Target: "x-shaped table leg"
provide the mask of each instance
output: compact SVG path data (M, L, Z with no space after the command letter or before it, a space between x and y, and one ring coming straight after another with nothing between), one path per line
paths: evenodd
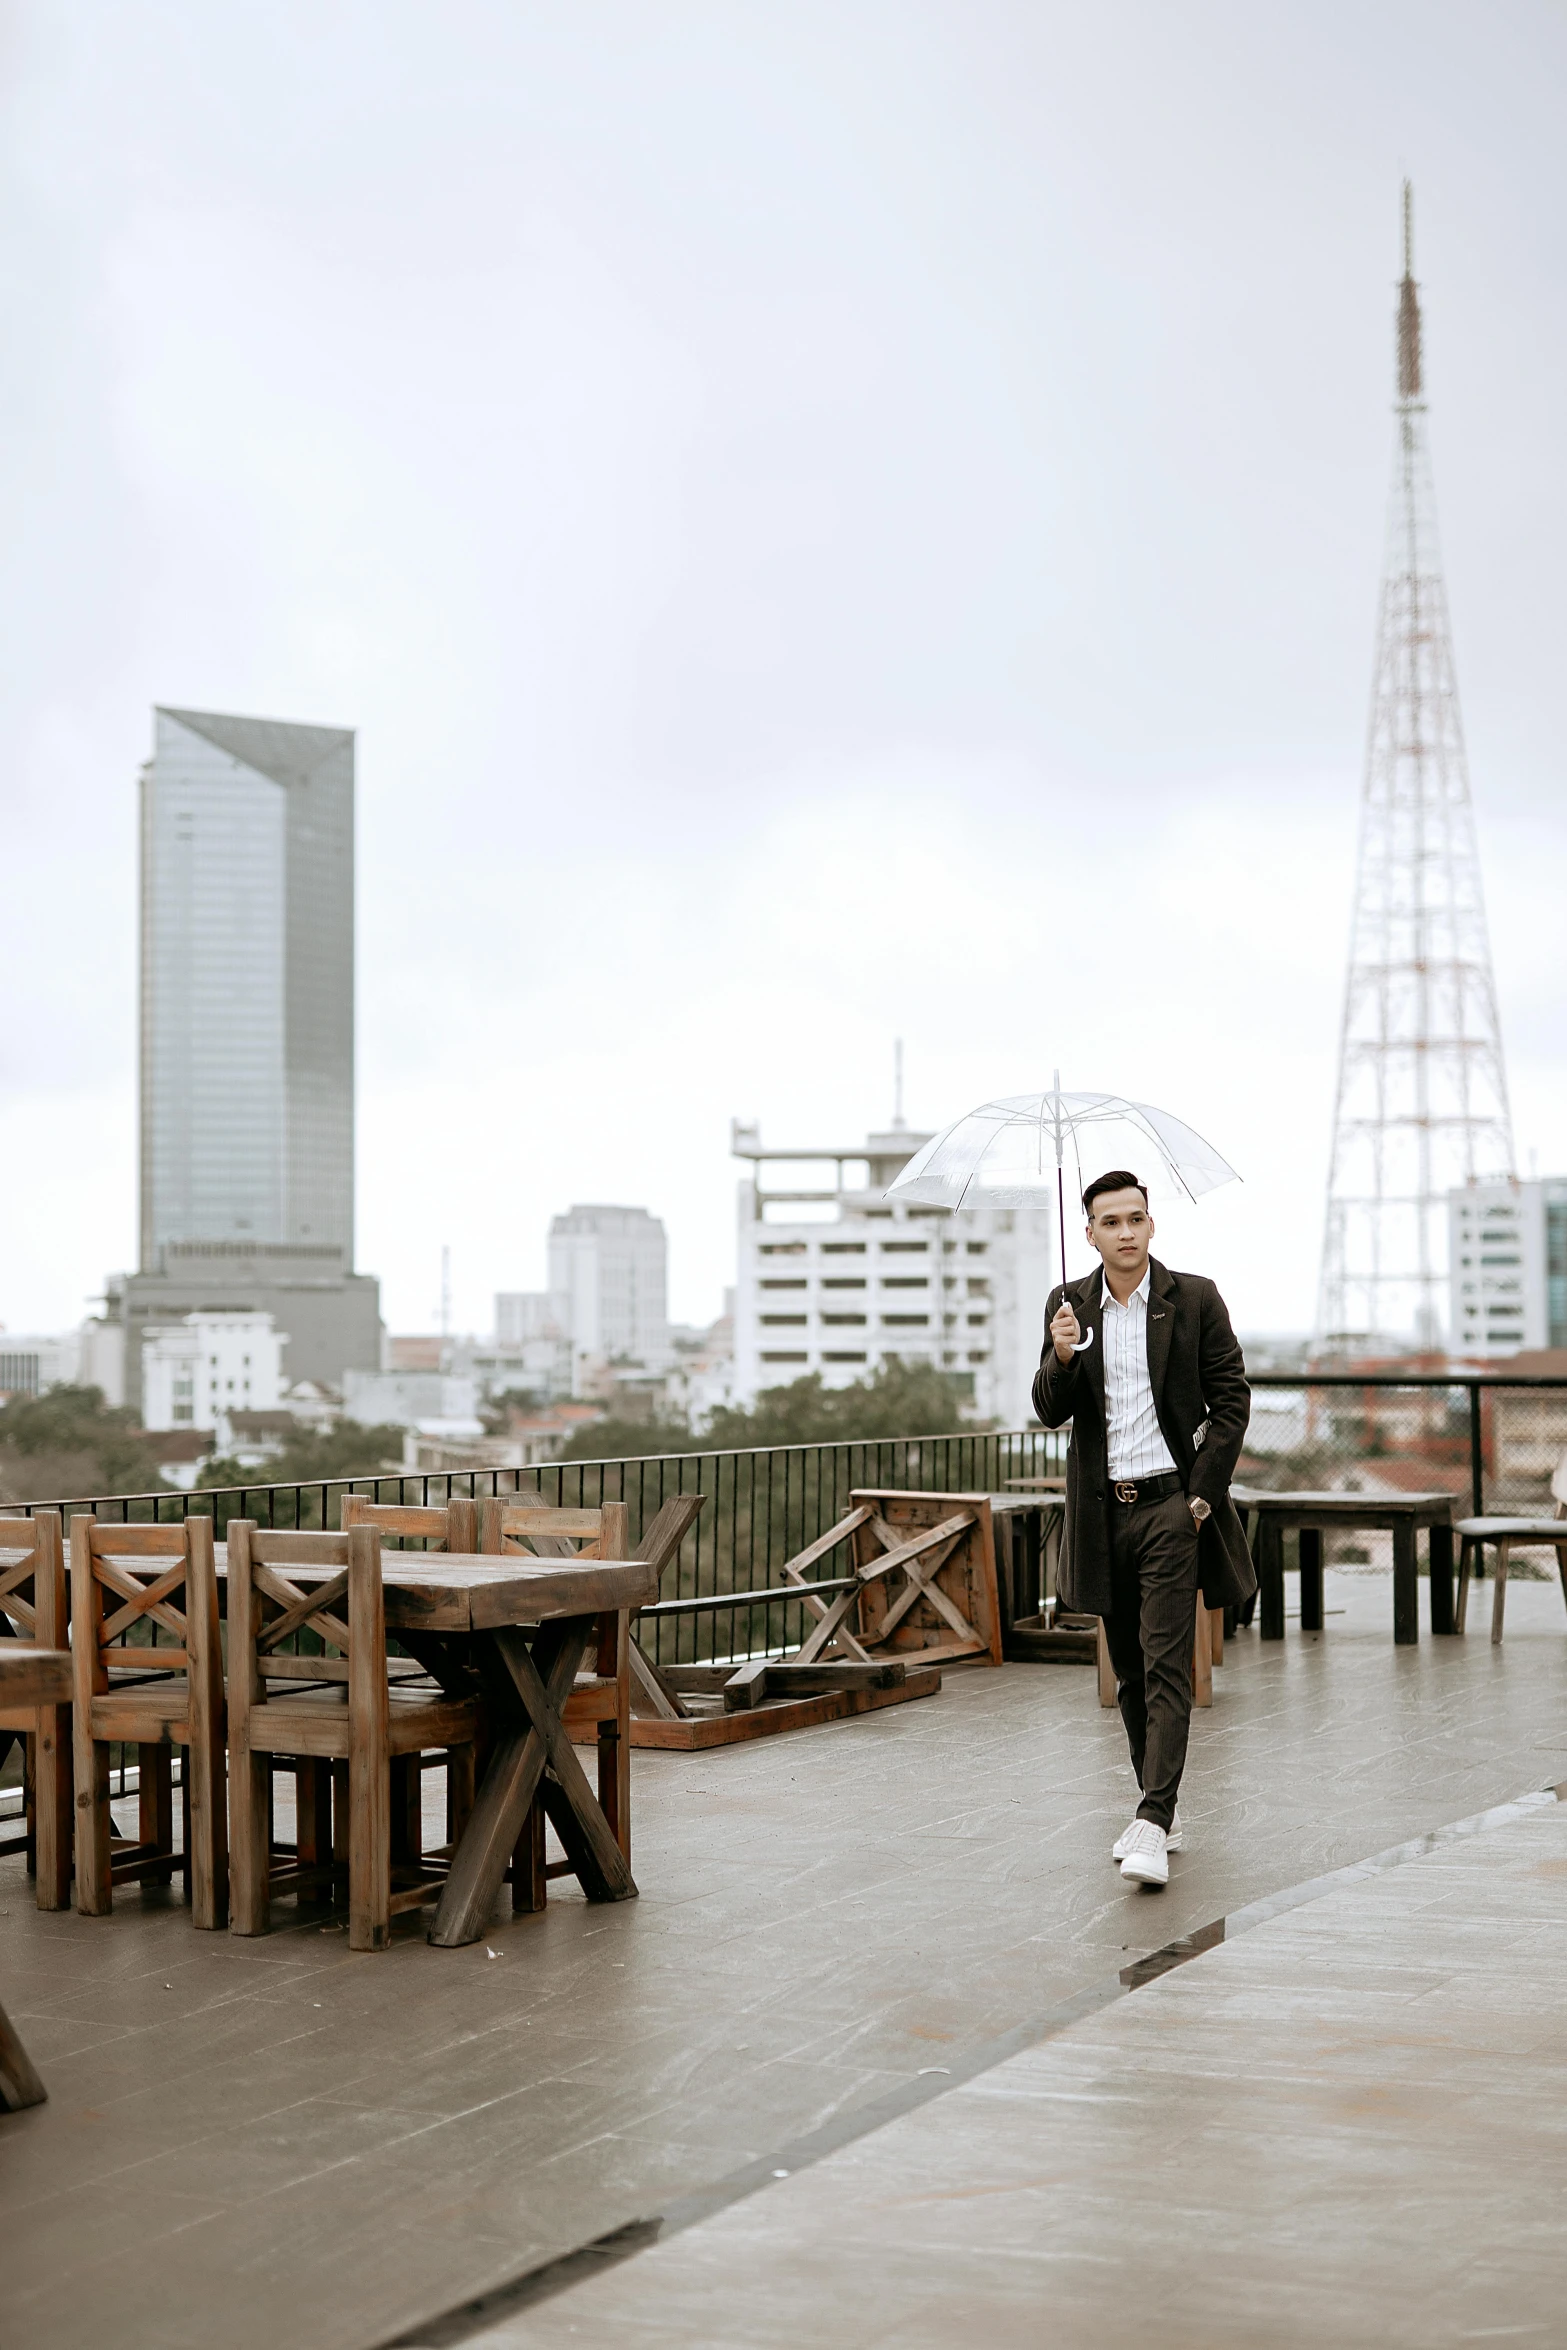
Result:
M456 1947L478 1940L485 1930L508 1865L546 1768L555 1775L545 1786L545 1805L589 1899L618 1900L635 1896L636 1886L572 1747L561 1716L596 1619L582 1616L544 1627L531 1647L518 1629L506 1626L489 1635L517 1699L516 1717L497 1738L474 1808L452 1863L429 1939L434 1946Z

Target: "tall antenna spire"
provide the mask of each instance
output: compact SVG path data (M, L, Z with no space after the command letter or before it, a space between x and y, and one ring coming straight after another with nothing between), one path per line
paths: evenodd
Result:
M1400 404L1420 399L1422 385L1421 324L1417 287L1413 274L1412 187L1407 179L1403 184L1403 234L1404 274L1401 282L1398 318L1398 395Z
M1382 1352L1440 1346L1446 1325L1446 1196L1458 1184L1513 1171L1511 1123L1425 430L1420 306L1413 271L1412 190L1403 187L1403 273L1398 300L1394 469L1363 796L1355 907L1343 1017L1318 1321L1320 1341L1342 1351Z
M894 1104L892 1126L894 1131L901 1130L905 1127L904 1106L903 1056L903 1039L895 1039L894 1050Z

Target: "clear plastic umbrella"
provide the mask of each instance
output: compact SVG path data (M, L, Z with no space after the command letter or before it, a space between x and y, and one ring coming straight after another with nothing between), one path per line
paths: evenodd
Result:
M1202 1137L1174 1115L1153 1105L1099 1092L1063 1093L1057 1071L1052 1091L994 1100L972 1110L926 1143L888 1188L887 1196L953 1209L1048 1207L1054 1191L1061 1234L1061 1271L1065 1278L1064 1169L1069 1154L1076 1170L1076 1191L1083 1189L1085 1153L1091 1153L1090 1175L1121 1164L1157 1186L1161 1173L1181 1195L1191 1200L1239 1176Z

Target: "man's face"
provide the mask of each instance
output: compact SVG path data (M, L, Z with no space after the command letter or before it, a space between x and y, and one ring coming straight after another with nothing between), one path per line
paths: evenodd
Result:
M1155 1227L1140 1191L1133 1186L1118 1191L1102 1193L1095 1198L1087 1230L1087 1238L1110 1270L1134 1276L1138 1281L1147 1262Z

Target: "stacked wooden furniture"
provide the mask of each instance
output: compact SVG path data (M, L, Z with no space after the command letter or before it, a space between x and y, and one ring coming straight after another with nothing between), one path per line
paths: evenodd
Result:
M25 1677L12 1673L12 1692L0 1706L0 1761L14 1736L24 1744L24 1816L19 1834L0 1838L0 1857L24 1850L34 1876L37 1905L42 1910L61 1910L70 1906L72 1866L72 1767L69 1703L20 1695ZM60 1516L56 1511L41 1511L32 1518L0 1518L0 1633L13 1632L18 1640L53 1652L64 1651L68 1637L68 1603Z
M347 1797L347 1853L350 1948L372 1951L388 1947L392 1916L433 1902L443 1890L450 1856L394 1853L393 1765L433 1749L472 1748L478 1735L479 1703L462 1685L433 1692L406 1687L389 1669L381 1539L377 1527L360 1523L343 1534L275 1532L239 1519L228 1526L230 1803L234 1932L249 1935L267 1931L271 1894L316 1876L330 1861L300 1854L294 1872L273 1871L270 1830L272 1769L278 1756L344 1766ZM307 1628L320 1636L322 1655L286 1653L282 1644ZM417 1794L411 1806L403 1779L403 1835L417 1830Z
M849 1513L780 1568L780 1583L756 1604L798 1595L814 1622L793 1655L735 1664L669 1665L658 1676L680 1710L634 1720L635 1743L691 1751L827 1722L938 1692L941 1664L963 1659L1003 1661L990 1496L867 1489L851 1493ZM846 1573L813 1581L809 1572L847 1547Z
M212 1520L202 1515L173 1525L118 1525L77 1513L70 1527L77 1908L85 1915L108 1914L114 1885L184 1878L195 1926L213 1930L225 1922L228 1890L227 1813L224 1788L225 1710ZM132 1841L115 1837L109 1799L110 1747L115 1744L138 1748L140 1828ZM183 1746L184 1849L174 1847L172 1805L173 1746Z
M71 1661L67 1652L8 1641L0 1646L0 1723L12 1715L50 1710L63 1715L71 1696ZM47 2093L4 2009L0 2005L0 2110L15 2111L44 2102Z

